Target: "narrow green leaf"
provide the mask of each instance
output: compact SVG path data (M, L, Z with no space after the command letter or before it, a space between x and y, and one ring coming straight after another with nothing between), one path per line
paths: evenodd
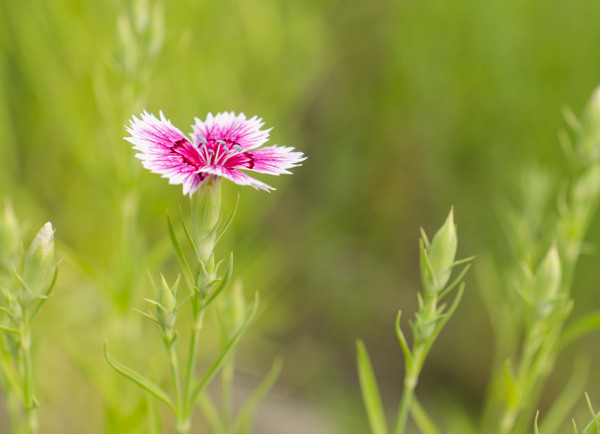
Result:
M441 434L441 432L427 413L423 408L415 397L413 398L410 409L411 414L417 425L422 434Z
M168 229L172 244L179 262L180 266L184 272L185 279L191 289L195 287L193 274L184 255L179 243L170 218L169 214L167 212L167 219Z
M276 359L273 364L270 370L253 392L244 404L237 417L233 425L234 427L233 432L240 434L249 434L253 431L251 426L253 417L256 408L260 402L273 385L281 372L282 364L281 359Z
M19 335L21 334L19 330L15 329L2 325L0 325L0 330L6 332Z
M240 328L232 338L214 363L210 367L194 390L189 404L193 406L199 395L219 371L220 369L227 360L254 318L257 312L259 303L258 292L255 297L255 301L253 305L252 310Z
M238 208L240 195L238 193L234 207L232 211L232 212L227 220L224 224L220 225L219 229L217 233L215 244L218 243L221 238L227 230L231 224L236 213Z
M588 394L585 393L586 400L591 414L592 414L593 420L588 424L584 430L584 434L596 434L600 433L600 420L599 414L597 414L592 405Z
M396 334L402 349L405 358L406 370L410 371L413 361L412 355L406 339L404 333L402 332L400 323L401 317L401 311L399 311L397 315L395 324Z
M536 414L534 422L534 434L540 434L540 432L538 427L539 409L536 413Z
M135 308L132 308L133 311L151 320L156 323L159 327L163 328L165 326L160 321L149 313L139 310Z
M57 279L58 269L59 268L55 267L53 277L46 291L42 297L38 297L40 301L35 307L32 312L30 318L31 322L37 315L41 307L48 298L52 295L52 291L55 285Z
M459 303L462 298L464 291L464 283L459 286L458 292L452 304L446 313L442 315L440 320L436 326L433 336L431 340L431 345L439 334L444 326L454 313L457 308Z
M365 346L363 342L359 340L357 343L357 360L359 377L363 399L370 425L372 434L387 434L388 430L387 423L376 379L373 371L371 362Z
M576 359L573 369L573 373L548 411L542 424L542 432L545 434L552 434L556 432L573 408L581 396L584 387L589 374L590 365L589 360Z
M426 234L425 230L421 227L420 226L420 231L423 242L426 249L429 249L430 247L430 242Z
M110 366L114 368L119 373L135 383L155 396L162 401L175 413L176 410L168 395L160 387L150 380L132 369L119 362L110 356L107 343L105 341L104 351L105 357Z
M572 324L562 333L559 345L562 348L579 338L590 332L600 328L600 311L596 311L577 320Z
M472 264L467 264L461 271L457 277L457 278L452 281L444 290L440 292L439 299L440 300L444 297L458 285L462 280L470 268Z
M181 211L181 222L186 238L188 241L194 252L195 257L199 257L197 249L196 244L193 239L190 232L187 227L183 214L183 211L179 210Z

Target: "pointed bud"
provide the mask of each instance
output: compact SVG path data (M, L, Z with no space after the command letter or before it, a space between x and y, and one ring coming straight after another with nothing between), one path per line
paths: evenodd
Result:
M453 218L453 210L452 208L445 222L435 235L429 247L423 246L421 250L421 272L426 295L432 295L437 293L445 287L450 277L456 254L457 248L457 236L456 229ZM423 262L428 260L428 264Z
M548 316L552 311L555 305L559 295L562 276L562 269L557 247L553 244L546 255L541 261L536 270L533 291L533 296L539 312L543 316Z
M54 231L51 223L47 222L39 231L34 240L30 246L26 255L23 272L21 277L30 290L37 296L43 294L47 288L48 281L54 270Z
M176 298L174 293L176 292L179 281L178 279L174 285L173 284L173 289L171 289L162 275L161 276L161 290L158 296L158 301L164 308L167 312L171 313L175 311L177 307L177 303Z

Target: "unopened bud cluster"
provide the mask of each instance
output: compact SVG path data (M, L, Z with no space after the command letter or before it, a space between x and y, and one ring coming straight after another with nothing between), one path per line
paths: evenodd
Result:
M155 312L151 313L139 312L156 322L159 327L162 336L167 346L171 345L175 342L177 335L175 328L178 310L177 291L179 279L170 287L162 274L160 285L156 285L152 280L153 287L157 300L147 299L145 300L155 306Z
M439 301L458 284L467 269L466 267L455 282L449 283L452 272L455 267L471 260L455 261L458 241L453 215L452 208L444 223L434 236L431 243L423 230L420 243L420 267L423 290L423 294L418 294L419 308L412 327L416 344L429 342L434 339L441 323L442 318L446 315L446 308L444 304L438 305Z
M25 317L30 309L36 311L38 306L44 302L49 296L56 269L54 262L54 230L50 222L43 225L28 248L25 256L17 246L21 245L19 226L11 208L7 205L3 218L0 222L0 248L3 253L2 274L2 298L4 310L14 323Z

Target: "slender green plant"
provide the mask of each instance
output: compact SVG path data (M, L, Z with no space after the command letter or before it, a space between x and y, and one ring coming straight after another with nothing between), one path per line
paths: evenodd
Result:
M518 336L525 336L520 345L509 345L510 353L503 352L504 362L497 361L481 429L495 425L496 418L499 432L504 434L529 432L541 393L561 349L574 338L597 327L598 312L577 322L565 329L573 304L571 297L573 276L591 220L595 213L600 199L600 87L594 93L584 110L580 122L567 110L566 117L575 134L573 143L565 133L561 135L561 143L571 167L573 174L559 193L556 217L551 222L543 219L547 216L545 200L538 200L537 212L523 212L520 219L514 217L512 236L517 242L516 259L520 265L519 273L511 274L513 287L522 300L519 308L514 308L514 297L492 299L490 293L486 294L491 317L495 324L495 329L505 336L500 342L518 342ZM548 417L553 426L544 427L543 432L554 432L566 414L564 410L567 401L571 406L576 400L560 396ZM543 191L550 192L547 180L531 183L528 187L544 185ZM575 396L582 391L571 390L568 395ZM582 384L578 379L574 384Z
M7 203L3 217L0 221L1 278L0 283L0 312L2 316L0 324L0 370L8 402L8 412L13 433L36 434L39 430L33 357L32 353L34 340L32 324L41 307L51 295L56 277L56 266L54 262L54 230L51 223L46 223L39 231L27 250L23 253L20 226L9 203Z
M423 291L417 295L419 308L411 325L413 340L411 347L400 327L401 311L397 312L396 331L405 359L405 372L402 395L393 431L394 434L404 434L411 410L418 425L423 429L427 426L433 427L433 424L415 399L415 389L418 383L420 374L427 356L440 332L457 308L464 290L463 278L468 270L471 258L455 261L458 242L452 209L445 222L430 242L424 230L421 230L420 251L420 266ZM378 387L368 354L362 341L358 341L358 369L362 393L372 433L377 434L388 434L388 426ZM449 307L441 301L458 286L458 292ZM467 264L453 281L450 280L453 268L463 264Z
M146 300L155 306L155 312L142 313L158 324L169 362L172 390L169 394L157 383L113 358L105 346L105 355L108 362L115 370L159 399L172 411L175 417L175 433L184 434L190 432L194 409L200 401L209 421L218 433L247 432L249 413L256 398L251 399L237 421L233 419L232 393L234 368L233 359L234 350L255 316L258 308L258 293L251 308L246 308L244 297L239 289L227 295L226 289L232 277L233 269L233 254L222 260L215 260L215 247L233 220L237 204L229 218L221 219L221 177L225 177L239 184L252 186L258 189L271 190L270 186L250 177L238 169L248 169L273 174L290 173L287 169L298 165L304 158L301 152L292 152L293 148L275 146L256 149L266 141L269 133L260 129L263 124L259 118L246 119L245 115L231 113L209 114L205 122L197 119L191 141L178 130L161 114L160 119L144 112L141 119L134 117L128 130L131 135L128 139L140 153L136 155L146 168L170 178L171 183L183 184L183 192L191 195L191 219L189 230L182 217L182 231L185 235L187 249L181 246L171 221L168 217L168 231L189 293L183 300L178 295L179 280L170 286L162 276L160 285L153 285L156 298ZM200 337L207 311L218 298L227 300L218 312L223 334L223 345L220 353L202 376L197 376L197 362ZM204 394L206 387L221 371L222 395L221 415L213 417L216 412L208 396ZM175 344L182 327L188 329L189 345L184 358ZM185 305L191 306L191 317L181 326L178 321L180 309ZM273 381L274 375L268 375L260 390ZM232 429L239 426L238 432Z
M221 201L221 181L214 179L207 182L198 194L192 198L192 222L190 231L182 218L182 227L189 250L193 252L192 266L180 242L169 217L168 228L181 269L182 276L189 290L187 296L181 297L179 289L179 279L170 286L162 276L159 284L152 282L156 298L146 300L155 307L154 312L139 312L157 324L167 355L170 371L172 390L171 395L152 380L119 362L109 354L106 346L105 355L110 365L121 374L131 380L163 402L175 415L175 431L179 434L188 433L191 428L193 410L206 387L224 366L228 366L235 348L257 313L258 305L258 294L250 309L234 312L231 320L235 325L220 354L200 378L196 373L199 341L207 310L217 298L223 295L231 279L233 270L233 254L226 260L215 261L214 250L216 243L232 220L233 216L223 222L220 215ZM178 321L180 311L187 304L191 309L191 320L182 326L189 327L189 341L187 355L182 356L175 345L178 336L182 335Z

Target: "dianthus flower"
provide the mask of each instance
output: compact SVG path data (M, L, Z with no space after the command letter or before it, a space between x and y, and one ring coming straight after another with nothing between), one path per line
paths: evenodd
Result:
M127 130L132 136L126 138L139 153L135 156L140 159L144 167L169 179L169 184L183 184L183 194L193 194L203 182L212 177L224 177L240 185L247 185L268 191L274 188L244 173L240 169L276 175L292 173L287 170L298 165L305 158L302 152L293 152L293 147L272 146L260 148L268 139L270 130L260 130L264 124L260 118L254 117L247 119L243 113L237 115L232 112L219 113L214 117L210 112L205 121L195 118L196 123L192 127L193 131L189 139L160 113L160 119L144 111L140 119L134 116Z

